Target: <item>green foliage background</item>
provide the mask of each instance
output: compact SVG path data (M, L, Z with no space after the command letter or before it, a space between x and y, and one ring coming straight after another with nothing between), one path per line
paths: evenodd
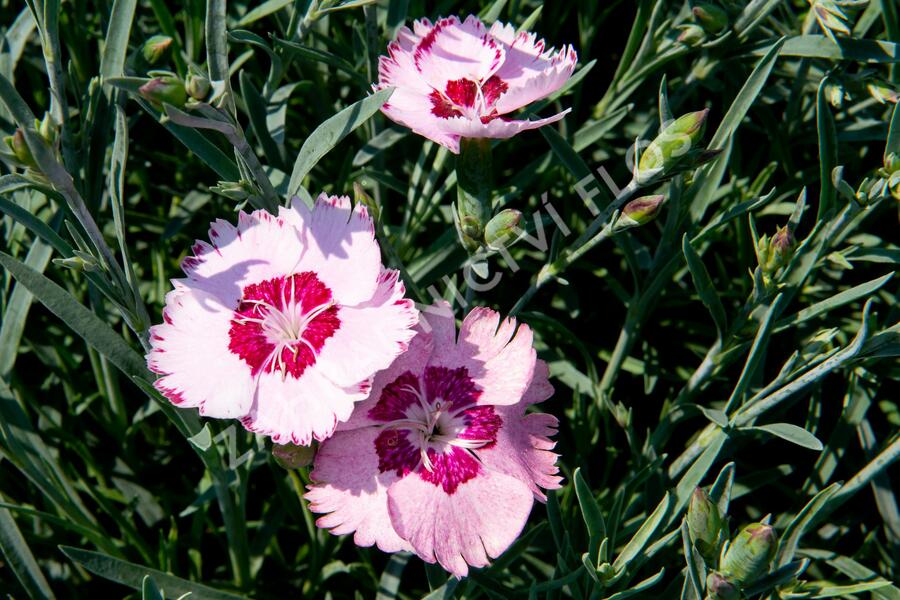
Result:
M900 521L895 495L898 453L898 284L898 201L886 193L885 155L900 151L900 117L893 104L875 101L868 85L897 90L900 32L896 2L875 0L848 13L849 35L826 36L806 1L728 2L729 27L691 47L675 40L692 19L688 3L659 1L272 1L260 2L31 0L0 5L0 127L9 135L21 126L37 166L24 170L6 157L0 182L3 281L0 291L0 589L16 598L122 597L173 598L293 597L702 598L705 567L681 529L684 510L695 486L706 486L728 513L731 531L768 516L781 540L771 578L746 591L751 598L868 597L896 600ZM535 329L539 355L551 364L557 394L540 408L561 418L558 446L566 486L536 508L521 539L489 568L459 582L407 555L388 556L319 530L300 497L308 471L285 471L250 434L218 439L229 423L203 422L192 412L175 410L149 387L140 339L159 312L180 260L215 218L235 219L235 204L270 206L290 192L348 194L358 181L380 206L380 231L386 262L403 270L411 295L427 303L430 287L450 298L456 288L476 304L512 311ZM340 141L347 122L324 122L370 94L378 57L402 22L469 12L531 28L557 47L571 42L580 54L579 70L565 89L530 109L544 115L572 106L574 112L558 124L495 146L496 205L522 210L532 236L547 233L546 250L522 241L511 250L518 270L496 255L489 263L503 283L485 293L468 292L461 273L467 257L455 237L450 210L456 178L452 154L385 120L370 100L348 115L357 127ZM598 229L575 187L601 165L621 188L631 180L625 158L636 139L652 139L666 118L710 108L706 144L723 151L714 161L651 187L667 199L657 222L589 242L590 250L571 261L578 234ZM175 38L170 68L182 78L193 63L215 80L221 107L166 116L133 93L140 45L159 32ZM793 215L798 248L768 285L755 278L754 232L771 235ZM42 141L31 116L47 112L62 125L58 152ZM544 193L575 234L565 237L541 209ZM548 263L558 272L527 292ZM600 205L612 200L603 183L593 182ZM253 459L232 469L228 461L250 450Z

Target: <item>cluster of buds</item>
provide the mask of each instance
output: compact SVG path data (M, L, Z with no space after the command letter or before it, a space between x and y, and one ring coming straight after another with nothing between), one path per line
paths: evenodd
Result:
M885 181L886 188L895 199L900 200L900 157L895 153L889 153L884 160L884 167L879 172Z
M638 184L645 185L662 180L678 173L695 168L717 156L720 151L702 149L698 144L703 134L709 111L707 109L683 115L667 125L643 151L635 169L634 177Z
M691 46L696 46L704 42L708 36L717 36L725 32L730 23L728 12L720 6L707 2L700 2L693 5L691 12L694 22L679 27L681 32L677 39L678 42Z
M868 0L810 0L811 9L823 32L833 41L837 42L836 34L848 37L850 36L854 12L863 8L868 4Z
M25 133L22 128L17 128L12 135L4 137L5 148L2 154L7 161L20 167L28 169L37 169L37 164L25 138ZM58 149L59 131L57 126L47 112L42 120L35 119L34 128L53 150Z
M183 80L175 74L167 71L155 71L150 73L151 78L146 80L138 89L138 94L159 109L164 103L180 108L185 106L189 99L200 102L206 100L211 88L209 80L201 70L192 66L189 70L187 78Z
M743 590L756 583L768 573L777 548L777 539L773 528L765 523L756 523L745 526L729 543L727 525L717 506L702 489L697 488L691 498L685 518L692 543L710 569L706 582L707 600L739 600Z

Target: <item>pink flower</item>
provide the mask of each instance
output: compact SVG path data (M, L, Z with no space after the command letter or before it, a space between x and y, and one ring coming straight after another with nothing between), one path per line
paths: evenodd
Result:
M311 476L314 482L306 496L314 512L325 513L316 523L337 535L355 532L354 541L361 546L376 545L384 551L414 550L426 562L437 562L458 577L466 576L469 566L482 567L505 551L523 529L535 499L546 500L541 488L554 490L561 485L550 438L558 424L556 417L541 413L526 413L527 407L552 396L546 364L536 359L531 330L486 308L475 309L464 319L457 341L454 321L447 303L431 307L408 351L374 379L371 397L357 406L350 420L320 446Z
M312 212L297 198L290 209L281 207L277 217L261 210L240 214L237 226L219 219L210 226L210 243L197 241L181 265L187 278L173 280L174 289L167 294L163 323L150 328L152 348L147 357L149 368L160 375L154 386L178 407L198 407L201 415L222 418L239 418L247 429L271 436L276 443L309 444L313 438L321 440L332 434L338 422L349 419L354 403L368 396L373 375L390 364L409 344L418 315L411 300L404 299L404 289L397 272L383 268L371 218L361 204L351 211L349 198L320 196Z
M548 96L560 88L572 75L578 56L570 45L557 52L545 50L544 41L527 32L517 33L512 25L496 23L489 29L475 16L469 16L463 23L457 17L441 18L433 25L426 19L415 22L412 31L404 26L388 47L389 56L380 57L378 90L395 86L395 91L381 110L390 118L458 154L460 138L509 138L522 131L536 128L560 120L568 111L537 121L513 120L505 115Z

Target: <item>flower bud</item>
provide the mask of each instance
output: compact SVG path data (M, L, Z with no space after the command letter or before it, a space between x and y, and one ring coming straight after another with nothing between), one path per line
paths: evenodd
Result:
M87 253L75 249L74 256L66 258L61 258L53 259L54 263L60 266L74 271L95 272L100 270L100 265L95 257Z
M887 83L881 82L872 82L867 85L867 88L873 98L881 104L890 103L897 104L900 99L900 93Z
M710 500L706 492L697 487L691 497L686 516L687 523L691 539L703 557L709 561L713 560L717 554L719 535L722 525L722 521L717 505Z
M188 74L185 83L185 88L188 95L195 100L202 101L208 97L211 87L210 82L206 74L196 67L190 66Z
M184 83L178 78L172 75L154 77L138 89L140 95L158 107L165 103L169 104L176 107L183 107L187 99Z
M654 220L658 215L665 200L665 195L652 195L638 198L627 203L622 211L622 215L633 221L638 225L644 225Z
M353 182L354 198L355 204L361 204L366 207L369 213L375 222L379 221L380 212L380 208L375 201L365 190L359 182Z
M729 23L728 13L720 7L710 3L699 3L692 8L692 13L695 19L706 32L712 34L718 34L725 30Z
M843 85L839 83L828 83L825 88L825 92L830 104L836 109L840 109L843 107L844 99L848 97L845 89Z
M36 162L25 139L23 130L18 127L12 136L7 136L3 139L11 151L16 160L23 166L31 168L36 168Z
M895 199L900 200L900 156L894 153L890 153L884 160L884 168L882 172L886 181L886 184L891 194Z
M520 211L512 209L504 209L492 218L485 227L484 240L488 247L493 250L497 250L501 248L510 246L517 238L521 231L519 227L523 216Z
M212 186L210 190L237 202L241 202L248 199L255 191L251 182L243 180L238 182L224 181L219 181L216 186Z
M779 228L771 238L765 235L760 238L758 242L757 252L759 265L763 272L767 277L771 276L790 261L795 247L795 238L788 225Z
M147 65L152 66L160 64L167 59L170 53L173 40L171 37L164 35L154 35L146 40L141 49L141 54Z
M49 145L54 146L58 140L59 134L57 126L49 113L45 113L43 119L39 120L35 119L35 126L39 133Z
M301 446L290 444L281 445L279 444L274 444L272 450L272 455L280 466L289 470L295 470L310 465L313 461L315 454L315 448L308 446Z
M770 524L756 523L747 526L736 536L729 546L723 558L721 565L722 576L740 586L751 584L767 573L776 551L776 534Z
M638 166L637 177L638 181L643 183L661 174L668 174L695 146L702 136L709 109L690 113L680 117L663 129L644 151L641 155Z
M697 25L690 24L679 27L681 32L676 39L677 42L693 47L702 43L705 39L706 35L704 29Z
M707 588L707 598L710 600L739 600L740 596L740 592L738 588L727 580L718 572L712 571L707 578L706 584Z

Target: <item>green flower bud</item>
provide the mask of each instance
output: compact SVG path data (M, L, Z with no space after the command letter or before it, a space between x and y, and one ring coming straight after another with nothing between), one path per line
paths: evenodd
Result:
M164 103L177 107L183 107L187 99L184 83L178 78L172 75L154 77L138 89L140 95L159 108Z
M708 600L739 600L740 596L740 590L726 579L719 572L711 571L706 580L707 592L707 596Z
M154 35L146 40L141 49L141 55L148 65L153 66L161 63L167 59L170 53L173 40L171 37L164 35Z
M637 225L644 225L654 220L658 215L665 200L665 195L652 195L641 197L631 201L626 204L622 211L622 216L632 221Z
M641 155L638 166L637 177L639 182L644 183L659 175L664 175L671 172L696 145L702 136L709 109L683 115L660 132Z
M889 103L897 104L900 99L900 93L887 83L881 82L870 82L867 86L868 91L875 100L882 104Z
M41 136L46 140L49 145L54 146L58 140L59 134L58 128L49 113L45 113L43 119L39 120L35 119L35 126Z
M689 24L678 27L682 31L676 39L677 42L693 47L702 43L705 39L706 35L704 29L697 25Z
M360 183L354 181L353 186L355 203L361 204L367 208L374 221L378 221L380 214L380 208L375 201L365 190Z
M241 202L245 200L255 193L252 183L245 180L236 182L224 181L219 181L216 186L211 187L210 190L237 202Z
M76 271L95 272L100 270L100 265L95 257L87 253L75 249L74 256L62 259L53 259L53 262L61 267Z
M747 526L736 536L729 546L723 558L721 566L721 573L728 580L740 586L751 584L767 573L776 551L777 539L774 530L769 524L755 523Z
M37 168L36 162L26 142L23 130L18 127L12 136L6 136L4 140L15 158L22 166L30 168Z
M281 445L274 444L272 450L272 454L278 464L282 467L289 470L294 470L308 466L312 463L315 455L315 448L308 446L301 446L290 444Z
M521 231L519 227L523 216L520 211L512 209L504 209L492 218L487 224L485 228L484 238L485 242L490 249L495 250L509 246L515 241Z
M191 66L185 82L185 88L189 96L195 100L202 101L208 97L211 87L210 82L206 74L196 67Z
M758 241L757 253L759 265L765 276L770 277L791 260L795 246L795 239L789 226L783 226L770 238L764 234Z
M719 535L722 525L722 520L717 505L710 500L706 492L697 487L691 497L686 516L687 523L691 539L703 557L709 561L713 560L717 554Z
M491 197L493 192L492 173L492 159L491 140L486 138L461 138L460 143L460 150L457 160L456 171L458 179L456 211L456 222L460 241L470 254L477 251L482 245L485 224L491 218Z
M720 7L709 3L699 3L692 9L692 13L695 19L706 32L712 34L716 34L720 33L726 29L729 23L729 18L727 12Z
M831 83L826 85L825 92L831 105L837 109L842 109L844 100L847 96L846 91L843 85L839 83Z

